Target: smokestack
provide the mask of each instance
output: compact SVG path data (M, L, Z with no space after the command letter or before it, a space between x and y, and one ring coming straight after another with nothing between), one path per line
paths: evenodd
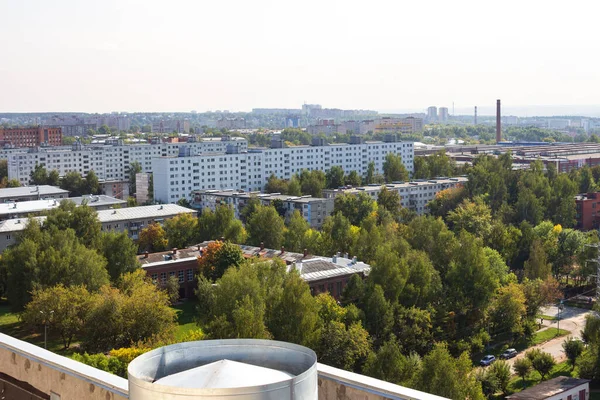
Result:
M474 109L474 125L477 125L478 121L477 123L477 106L475 106Z
M498 143L502 141L501 128L501 101L499 98L497 101L496 123L496 142Z

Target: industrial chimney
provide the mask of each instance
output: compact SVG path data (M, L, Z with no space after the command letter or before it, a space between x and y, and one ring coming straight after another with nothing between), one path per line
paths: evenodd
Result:
M498 143L502 141L501 128L501 101L499 98L497 101L496 122L496 142Z
M477 125L478 121L477 123L477 106L475 106L474 109L474 125Z

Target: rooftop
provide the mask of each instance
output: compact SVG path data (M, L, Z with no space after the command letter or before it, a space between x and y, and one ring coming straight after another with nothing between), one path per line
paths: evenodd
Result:
M42 198L45 196L61 194L65 194L68 195L68 191L55 186L45 185L41 185L37 186L27 186L12 188L4 188L0 189L0 200L7 199L11 199L21 197L27 197L31 196L38 195Z
M591 381L588 380L562 376L559 376L514 394L506 397L506 399L533 400L539 400L548 398L587 383Z
M62 199L54 199L36 200L16 202L0 203L0 215L8 215L21 214L38 213L44 211L51 210L59 207L61 201L68 200L73 202L77 205L82 205L84 201L89 206L95 208L126 204L126 201L103 195L87 195L87 196Z
M102 223L126 220L134 220L148 218L158 219L184 213L195 213L197 211L174 204L164 204L160 205L154 205L133 207L110 210L102 210L98 211L98 218Z
M361 273L368 275L371 269L370 265L359 261L338 256L335 256L331 258L325 258L321 257L301 260L293 264L292 267L298 271L302 277L302 279L308 282L343 275L351 275L357 273Z
M224 197L235 197L247 199L254 197L267 200L274 200L291 201L303 203L309 203L313 201L320 201L327 200L324 198L313 197L309 195L299 196L286 195L279 193L262 193L257 191L251 192L240 192L233 189L217 190L207 189L209 190L198 190L193 193Z

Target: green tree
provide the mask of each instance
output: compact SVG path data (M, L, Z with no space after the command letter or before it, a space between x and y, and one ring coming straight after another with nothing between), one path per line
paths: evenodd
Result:
M140 250L143 250L153 252L158 252L166 250L168 245L168 240L165 232L161 225L153 223L142 229L139 234L138 245Z
M585 347L582 341L569 337L562 343L563 350L566 356L571 364L573 370L574 370L576 363L577 358L583 353Z
M287 229L285 230L283 243L286 249L295 252L303 252L305 245L305 240L304 240L306 232L310 229L310 226L299 211L295 209L287 224Z
M385 158L383 166L384 175L386 182L401 181L408 181L409 175L407 170L402 162L401 156L392 153L388 153Z
M81 191L85 194L99 194L100 192L99 182L97 177L94 171L90 169L87 173L81 184Z
M263 243L265 247L273 249L279 248L283 242L285 225L284 224L284 220L280 216L275 208L271 206L265 206L259 205L254 213L252 214L247 222L246 226L249 236L248 242L252 245L257 246Z
M369 185L370 184L374 183L375 167L375 165L373 161L370 161L368 165L367 172L365 178L365 184Z
M247 223L250 218L252 215L257 209L261 204L259 199L255 196L251 196L247 201L245 206L241 209L240 214L240 219L241 219L243 223Z
M292 177L288 183L287 190L287 194L291 196L300 196L302 195L301 186L299 181L296 176Z
M361 326L360 322L352 324L347 328L342 322L330 321L324 328L320 345L317 352L319 360L327 365L352 371L357 371L366 360L371 350L369 340L369 333Z
M117 232L111 231L102 233L99 241L98 251L107 261L107 267L111 282L116 282L122 274L132 272L139 268L139 263L136 256L138 248L136 244L129 238L127 232Z
M166 220L164 224L164 229L166 237L171 248L184 248L196 241L198 236L198 219L188 212L183 214L180 214L172 218Z
M48 181L48 174L46 169L43 165L39 164L36 164L33 170L31 171L30 176L30 184L35 185L46 185Z
M357 237L356 229L353 228L350 222L343 214L339 212L331 216L326 218L322 226L323 247L322 249L325 254L333 254L337 252L349 252L352 247L353 247Z
M409 384L413 376L414 371L403 354L396 338L392 335L389 340L384 343L375 353L370 354L364 368L364 374L389 382L401 385L405 385Z
M327 171L326 176L326 187L330 189L335 189L344 185L344 171L342 167L337 165L334 165Z
M344 179L345 184L348 185L355 187L360 186L362 182L362 178L361 177L356 170L353 170L348 173Z
M85 189L84 185L84 181L78 171L68 171L63 177L60 184L60 187L65 190L69 191L71 196L83 196Z
M424 357L421 364L421 367L415 380L415 388L430 393L452 399L460 399L483 400L484 396L482 392L481 386L476 380L472 373L472 363L467 352L462 353L458 358L452 357L445 344L436 344L431 352Z
M511 332L515 338L519 336L523 330L522 324L526 317L526 308L525 304L526 300L525 296L520 286L514 282L510 284L499 288L494 298L490 307L490 318L496 332Z
M518 376L522 378L523 382L525 382L525 379L531 370L532 367L531 362L527 357L523 357L518 359L514 362L513 367Z
M214 281L222 277L227 270L232 267L239 267L244 261L243 253L238 246L228 241L224 242L216 241L209 244L203 249L202 256L198 260L198 264L199 272L201 273L207 278Z
M315 170L309 171L305 169L298 174L297 173L297 178L300 184L302 195L310 195L313 197L321 197L322 191L326 184L326 179L325 174L319 170Z
M5 158L4 160L0 160L0 180L6 178L8 178L8 162Z
M349 194L343 194L336 197L334 201L334 214L340 213L349 220L351 224L357 226L361 224L366 217L377 209L377 204L367 193L362 192L357 195Z
M545 376L549 373L554 366L555 362L551 354L544 352L537 348L535 348L526 352L525 355L530 361L533 369L537 371L540 375L543 381Z
M178 277L176 276L170 276L167 281L165 287L166 292L168 296L169 301L171 305L175 304L179 299L180 298L179 294L179 290L180 286Z
M268 179L264 189L265 193L279 193L283 194L287 193L288 187L288 183L286 180L277 178L275 174L271 174Z
M472 234L478 237L483 238L487 237L490 233L492 224L492 218L491 209L485 203L482 198L478 197L473 201L469 201L465 199L454 211L449 211L447 219L452 225L455 232L459 232L463 229Z
M94 247L98 242L101 232L101 224L97 217L97 213L94 209L90 207L84 202L81 206L77 206L71 201L67 199L61 201L58 207L47 212L47 217L44 226L44 230L50 231L55 230L64 230L69 228L74 230L76 235L83 244L88 247Z
M207 208L203 210L198 220L199 240L202 241L219 239L222 237L235 243L244 243L247 237L247 233L240 220L235 219L233 208L226 205L219 205L214 212Z
M129 193L133 196L136 192L136 174L140 173L142 172L142 168L141 164L137 161L134 161L130 164L128 173L129 177Z
M377 202L378 206L384 208L390 212L394 218L398 218L400 214L401 204L401 198L398 192L394 190L392 191L383 186L380 191L378 195Z
M508 387L512 373L511 370L511 366L504 360L498 360L491 365L489 369L489 373L493 374L496 379L501 390L503 394L507 394Z
M48 175L47 184L50 185L55 186L59 186L60 184L60 178L59 173L57 170L53 169Z
M22 316L22 320L26 326L30 327L39 332L44 329L45 324L51 332L55 331L59 333L65 349L68 349L74 337L81 334L90 308L90 295L84 286L78 286L66 287L59 283L58 285L44 289L35 289L32 293L32 300L26 305Z
M549 262L548 264L546 253L542 245L541 241L537 239L533 241L531 247L529 260L525 262L524 268L525 276L530 279L538 279L538 278L543 280L550 276L551 272L551 266Z

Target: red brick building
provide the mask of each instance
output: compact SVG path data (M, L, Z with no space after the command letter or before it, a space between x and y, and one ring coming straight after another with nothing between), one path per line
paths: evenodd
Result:
M330 258L326 257L313 256L306 253L287 252L284 248L280 250L266 249L262 247L239 245L245 258L271 259L278 258L286 263L288 270L296 269L300 275L308 284L313 295L328 292L335 298L339 300L345 287L352 276L357 274L363 278L369 274L370 266L346 255L338 254ZM165 252L138 255L138 260L152 281L163 288L170 276L176 276L180 284L180 297L189 299L195 296L194 290L197 284L198 265L197 261L201 254L202 249L211 242L204 242L196 246L185 249L175 249Z
M576 229L586 231L600 228L600 192L595 193L588 193L575 196L576 208Z
M62 129L58 127L36 126L34 127L4 128L0 128L0 144L4 145L8 144L15 147L33 147L40 146L44 144L52 146L58 146L62 145Z

